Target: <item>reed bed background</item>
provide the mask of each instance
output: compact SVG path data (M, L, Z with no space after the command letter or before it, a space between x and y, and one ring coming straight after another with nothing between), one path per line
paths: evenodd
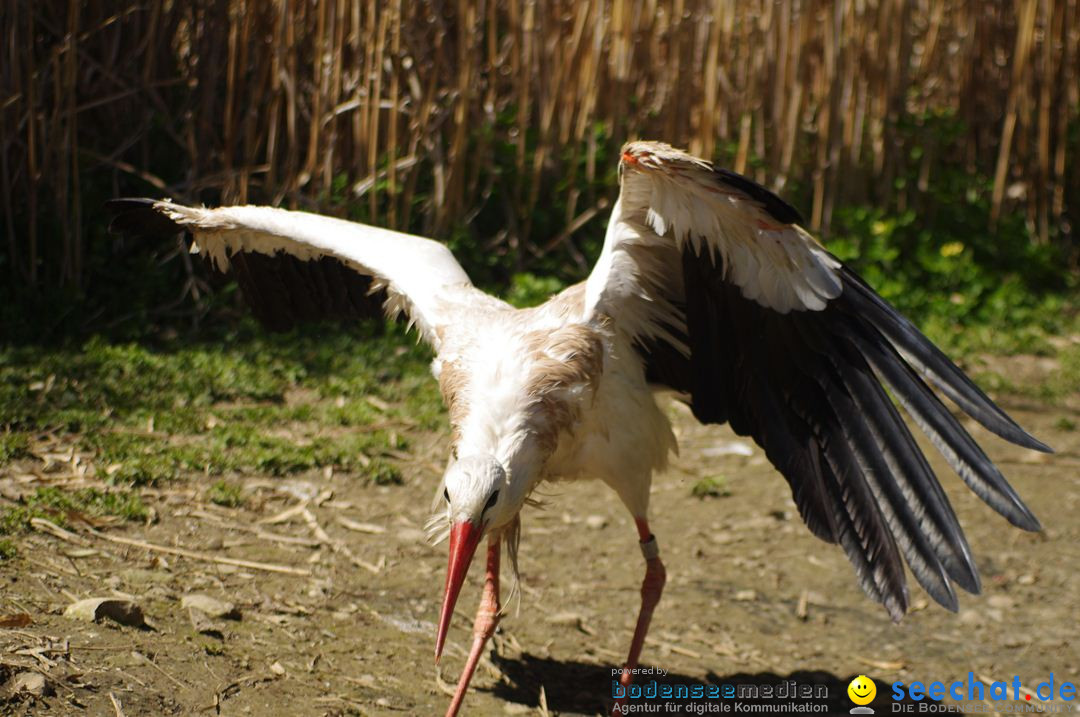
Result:
M70 301L102 287L117 249L104 235L101 201L130 193L212 202L263 202L325 211L447 239L474 264L507 265L516 272L556 261L582 271L605 209L614 195L616 149L627 138L654 138L685 146L798 198L811 226L827 234L836 208L848 202L917 209L940 167L960 167L986 179L991 208L987 232L1006 216L1022 215L1033 242L1073 246L1080 190L1080 16L1077 0L797 0L578 0L338 1L243 0L11 0L0 4L0 207L3 214L0 271L16 299L59 292ZM200 284L187 272L184 293L198 293Z

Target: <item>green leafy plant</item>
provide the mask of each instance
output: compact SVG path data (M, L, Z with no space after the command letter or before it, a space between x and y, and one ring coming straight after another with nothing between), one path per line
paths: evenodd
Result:
M732 494L726 477L720 475L716 476L707 476L697 481L691 488L691 494L695 497L702 499L707 498L713 498L728 497Z
M564 284L557 278L552 276L544 277L539 277L529 273L519 273L512 277L511 284L506 296L507 301L517 307L528 307L540 304L564 288Z

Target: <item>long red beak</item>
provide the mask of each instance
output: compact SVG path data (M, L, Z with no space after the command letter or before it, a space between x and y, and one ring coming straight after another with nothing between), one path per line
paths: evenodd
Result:
M445 590L438 631L435 651L436 663L440 658L449 624L451 620L456 602L482 535L481 529L471 522L462 521L452 525L449 540L449 557Z

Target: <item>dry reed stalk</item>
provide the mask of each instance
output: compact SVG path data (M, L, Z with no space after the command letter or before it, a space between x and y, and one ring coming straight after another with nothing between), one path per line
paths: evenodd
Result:
M1000 213L1004 195L1012 144L1018 116L1018 106L1025 88L1022 81L1027 64L1029 51L1032 43L1038 0L1024 0L1021 11L1019 27L1016 36L1015 49L1012 56L1012 70L1004 121L994 176L994 185L992 199L991 221L996 221Z
M128 176L156 177L173 196L209 201L258 201L312 207L341 185L366 189L362 212L370 221L440 235L485 211L506 215L497 250L512 252L523 269L551 243L552 236L532 237L535 218L557 183L568 198L561 216L566 227L612 192L596 184L608 170L606 148L635 136L661 138L725 162L778 189L795 180L812 189L812 223L827 228L834 206L855 200L916 207L939 162L960 162L993 178L993 212L1024 211L1043 242L1078 221L1071 197L1080 196L1080 170L1072 127L1080 120L1080 13L1077 0L1019 0L1016 4L938 0L746 0L552 0L419 0L338 0L316 3L209 0L170 4L131 0L13 0L0 11L0 197L6 241L0 242L12 283L27 292L39 287L79 286L87 277L86 252L94 237L102 180L137 192ZM968 139L955 148L935 141L933 117L950 112L969 126ZM918 180L898 189L895 179L914 175ZM912 148L927 150L913 162Z

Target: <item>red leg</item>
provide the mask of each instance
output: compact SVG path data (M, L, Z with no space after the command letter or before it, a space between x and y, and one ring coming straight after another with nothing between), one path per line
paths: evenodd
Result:
M465 666L459 680L453 699L446 713L446 717L454 717L458 713L471 680L487 642L494 633L500 617L499 609L500 538L496 536L489 539L487 559L485 585L474 623L474 641Z
M620 685L625 690L633 681L632 670L638 667L640 656L653 612L660 599L666 580L666 571L659 557L659 548L656 540L649 529L647 520L640 518L635 519L638 529L641 549L646 561L646 570L641 589L641 605L626 664L620 679ZM616 699L614 714L622 714L616 709L625 702L625 698Z

